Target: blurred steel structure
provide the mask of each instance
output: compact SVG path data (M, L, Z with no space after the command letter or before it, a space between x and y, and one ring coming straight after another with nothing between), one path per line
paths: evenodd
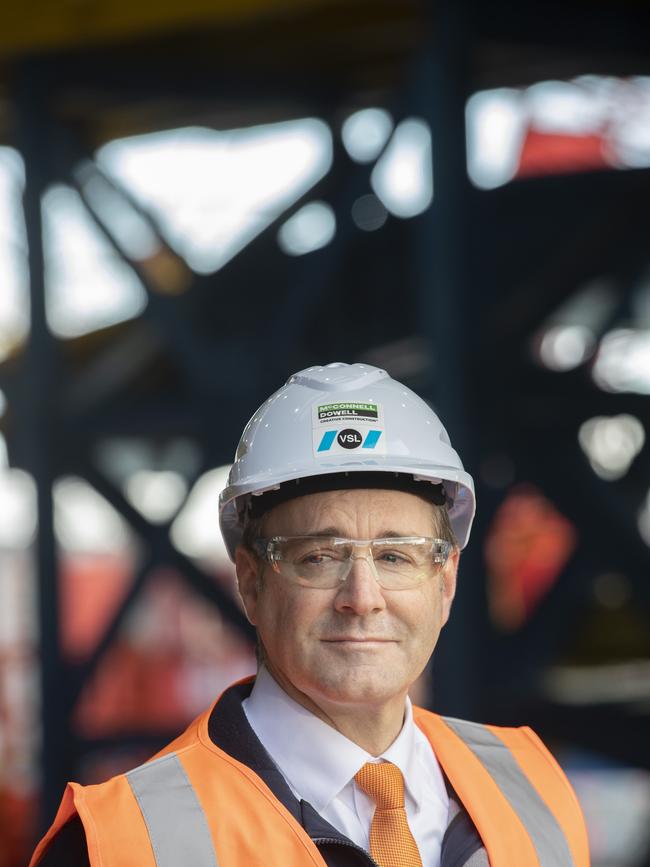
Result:
M434 684L435 707L448 713L505 722L525 720L544 733L649 768L648 705L608 702L560 703L544 692L544 672L564 653L574 652L575 635L592 604L593 575L605 570L624 572L648 623L650 550L638 533L635 515L650 485L650 447L646 444L622 482L605 482L594 475L577 443L580 423L594 415L632 412L650 430L648 398L598 390L584 364L561 378L531 361L530 340L560 303L590 280L606 275L614 282L619 301L608 327L624 320L632 292L650 261L647 247L650 170L614 171L521 180L487 193L470 186L466 169L465 102L474 90L593 72L650 74L649 12L637 3L490 4L391 2L161 3L150 21L142 3L101 3L87 19L68 19L51 8L38 26L16 7L0 38L6 112L0 120L2 138L19 149L26 165L25 212L30 262L31 332L26 350L0 367L0 384L11 408L2 420L12 465L28 468L38 484L38 553L44 742L43 821L50 819L63 787L92 745L77 737L70 722L75 703L156 565L169 564L246 636L250 629L230 596L169 541L169 524L155 527L138 512L96 460L97 446L106 436L146 436L159 443L181 435L198 443L202 457L196 475L228 461L250 412L293 371L315 362L363 359L381 364L434 401L478 482L479 523L464 562L456 610L438 653ZM93 160L96 149L111 138L193 122L220 129L304 116L324 118L335 133L330 172L213 276L197 275L174 251L153 218ZM125 517L142 541L145 553L123 604L87 662L75 667L63 658L60 643L51 482L63 473L83 476ZM76 188L98 228L135 272L147 291L148 307L138 319L74 341L57 341L46 327L40 196L55 181ZM522 629L501 634L488 619L482 539L509 486L487 478L485 462L506 456L515 480L531 481L575 524L580 542L564 572ZM425 213L408 221L391 219L377 232L359 232L349 215L354 202L369 191L370 165L357 164L346 154L337 131L349 112L371 104L388 108L396 120L422 116L433 130L434 203ZM332 204L338 221L332 243L303 257L287 257L276 244L277 228L304 204L317 198ZM109 187L122 208L145 222L157 238L157 253L140 261L129 257L88 192L90 182Z

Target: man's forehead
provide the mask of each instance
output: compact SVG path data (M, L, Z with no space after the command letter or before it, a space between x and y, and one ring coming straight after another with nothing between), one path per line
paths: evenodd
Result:
M388 535L417 533L424 534L430 530L434 506L418 495L396 490L360 489L356 488L314 493L292 499L273 508L266 516L265 531L270 534L338 532L344 534L358 526L372 527L375 534L377 530Z

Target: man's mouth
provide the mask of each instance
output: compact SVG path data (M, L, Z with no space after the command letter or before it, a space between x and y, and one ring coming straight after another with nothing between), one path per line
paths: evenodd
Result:
M395 641L395 639L371 636L364 637L352 636L342 636L338 637L322 639L327 643L339 643L362 644L370 644L391 643Z

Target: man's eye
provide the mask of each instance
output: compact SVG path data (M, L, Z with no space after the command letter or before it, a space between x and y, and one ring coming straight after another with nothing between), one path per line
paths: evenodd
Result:
M379 558L381 560L388 563L395 564L405 563L408 562L408 559L402 555L396 552L382 552Z
M324 552L312 552L301 557L299 562L310 565L321 565L332 560L332 556Z

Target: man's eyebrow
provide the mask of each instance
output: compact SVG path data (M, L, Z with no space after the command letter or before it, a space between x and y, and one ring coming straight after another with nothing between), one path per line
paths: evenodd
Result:
M385 530L378 535L374 538L381 539L386 538L390 539L403 538L420 538L424 535L420 532L399 532L392 530Z

